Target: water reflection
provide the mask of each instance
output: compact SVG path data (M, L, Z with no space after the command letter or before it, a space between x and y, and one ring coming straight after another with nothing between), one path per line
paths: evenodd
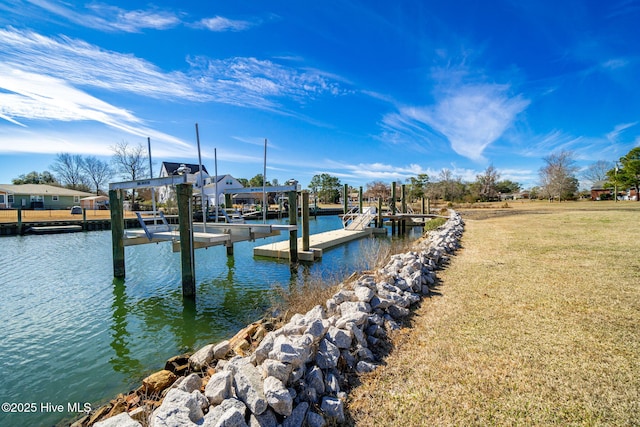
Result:
M130 345L131 335L127 330L128 323L127 321L126 292L125 279L113 278L113 285L112 320L111 331L112 340L110 344L111 348L115 351L115 357L111 357L109 361L115 371L129 375L139 372L142 366L139 360L130 357Z

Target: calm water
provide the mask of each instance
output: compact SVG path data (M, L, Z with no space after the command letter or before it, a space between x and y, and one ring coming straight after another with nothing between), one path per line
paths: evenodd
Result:
M0 258L3 262L0 277L0 379L0 403L13 403L9 409L27 413L0 412L0 426L51 425L73 419L87 402L94 408L120 393L135 388L148 373L164 368L165 359L229 337L248 323L259 318L270 304L270 291L275 285L289 286L308 275L333 276L364 267L357 255L364 242L358 241L325 252L321 262L299 267L297 272L292 272L287 262L253 258L252 247L273 241L287 239L285 235L249 242L235 243L234 257L227 257L224 246L196 250L196 270L197 296L195 304L183 303L181 292L180 255L172 252L170 243L125 247L127 279L118 281L113 278L110 231L39 236L0 237ZM311 218L310 227L312 233L341 228L338 216Z

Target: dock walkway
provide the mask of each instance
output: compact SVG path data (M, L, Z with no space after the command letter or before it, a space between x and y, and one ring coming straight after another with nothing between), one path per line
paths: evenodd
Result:
M374 230L373 228L367 228L363 230L351 230L339 229L311 235L309 237L309 251L302 251L302 238L298 238L298 259L305 261L313 261L314 259L322 257L323 250L365 237L371 236ZM278 242L272 243L260 246L254 248L254 256L262 256L281 259L289 259L289 241L285 240Z

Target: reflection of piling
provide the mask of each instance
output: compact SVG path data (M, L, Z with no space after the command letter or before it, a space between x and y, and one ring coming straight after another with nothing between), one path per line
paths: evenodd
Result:
M122 190L109 190L109 196L111 223L112 244L113 264L114 277L119 278L125 278L125 255L123 238L124 232L123 198Z
M195 286L195 273L194 256L193 233L191 207L191 202L193 189L191 183L177 184L176 189L179 219L180 250L181 256L182 282L183 297L195 298L196 291Z

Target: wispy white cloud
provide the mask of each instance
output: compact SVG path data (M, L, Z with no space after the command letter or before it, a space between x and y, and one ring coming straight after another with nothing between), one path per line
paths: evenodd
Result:
M257 23L244 20L235 20L219 16L216 16L212 18L206 18L199 21L196 26L205 28L211 31L217 32L232 31L243 31L248 29L258 24Z
M600 65L603 69L608 70L614 70L619 69L625 67L630 63L628 59L622 58L616 58L614 59L610 59L601 63Z
M95 122L130 135L143 138L150 137L178 147L190 147L188 144L179 139L149 127L129 111L112 105L73 87L57 78L14 69L4 64L0 64L0 74L3 78L0 84L5 91L0 94L0 116L11 123L27 128L36 121L61 122ZM34 142L27 144L10 144L0 140L0 151L14 151L16 147L25 152L29 152L29 147L35 147L36 152L48 152L43 146L42 136L33 138ZM86 135L81 138L86 141Z
M176 97L181 98L197 98L197 94L192 88L190 79L180 72L166 73L147 61L125 54L104 50L83 41L66 37L55 38L47 37L28 31L22 31L9 28L0 30L0 61L14 69L27 70L31 73L62 79L71 85L134 93L154 98Z
M638 122L633 122L631 123L625 123L616 125L612 131L606 134L606 139L611 142L614 143L614 142L618 142L618 138L621 133L630 128L638 124Z
M443 135L450 143L453 150L460 155L476 161L484 160L482 154L486 147L498 139L513 123L517 115L523 111L529 105L529 101L518 95L513 97L508 96L508 85L486 84L464 85L451 88L438 94L435 105L416 107L402 107L394 120L404 124L405 129L409 128L415 130L425 126Z
M100 3L89 3L84 10L76 6L72 8L62 3L45 0L28 0L28 2L45 10L50 13L61 17L77 25L109 32L126 32L135 33L147 29L164 30L182 24L179 16L173 12L159 9L141 10L126 10L121 8Z
M307 102L315 97L326 94L335 95L341 92L341 85L317 72L305 71L283 66L267 60L239 57L217 60L202 57L187 59L192 68L189 72L165 72L149 62L131 55L104 50L83 41L66 37L54 38L42 36L36 33L9 28L0 30L0 61L15 69L28 69L30 73L43 75L61 79L73 86L98 88L111 91L126 92L147 97L174 101L178 99L191 102L213 102L278 111L282 114L288 114L279 101Z
M527 136L522 148L519 153L521 155L525 157L540 158L555 151L573 151L583 143L583 138L574 136L561 130L555 129L542 135Z
M190 74L200 91L208 96L210 100L240 106L270 109L281 106L277 100L288 99L299 103L308 102L316 97L326 94L336 95L344 91L336 81L329 79L317 72L310 72L287 67L268 60L262 60L255 58L238 57L223 59L214 59L202 57L189 58L192 69Z
M33 18L38 15L34 10L42 10L51 16L56 16L77 25L105 32L116 32L139 33L145 30L166 30L185 25L191 28L204 29L215 32L238 31L244 31L261 24L263 19L241 20L218 16L202 19L196 22L189 22L189 16L184 12L152 6L145 9L130 10L115 6L95 2L80 6L76 4L72 7L64 3L47 0L12 0L18 8L25 8L27 3L37 8L29 12Z

